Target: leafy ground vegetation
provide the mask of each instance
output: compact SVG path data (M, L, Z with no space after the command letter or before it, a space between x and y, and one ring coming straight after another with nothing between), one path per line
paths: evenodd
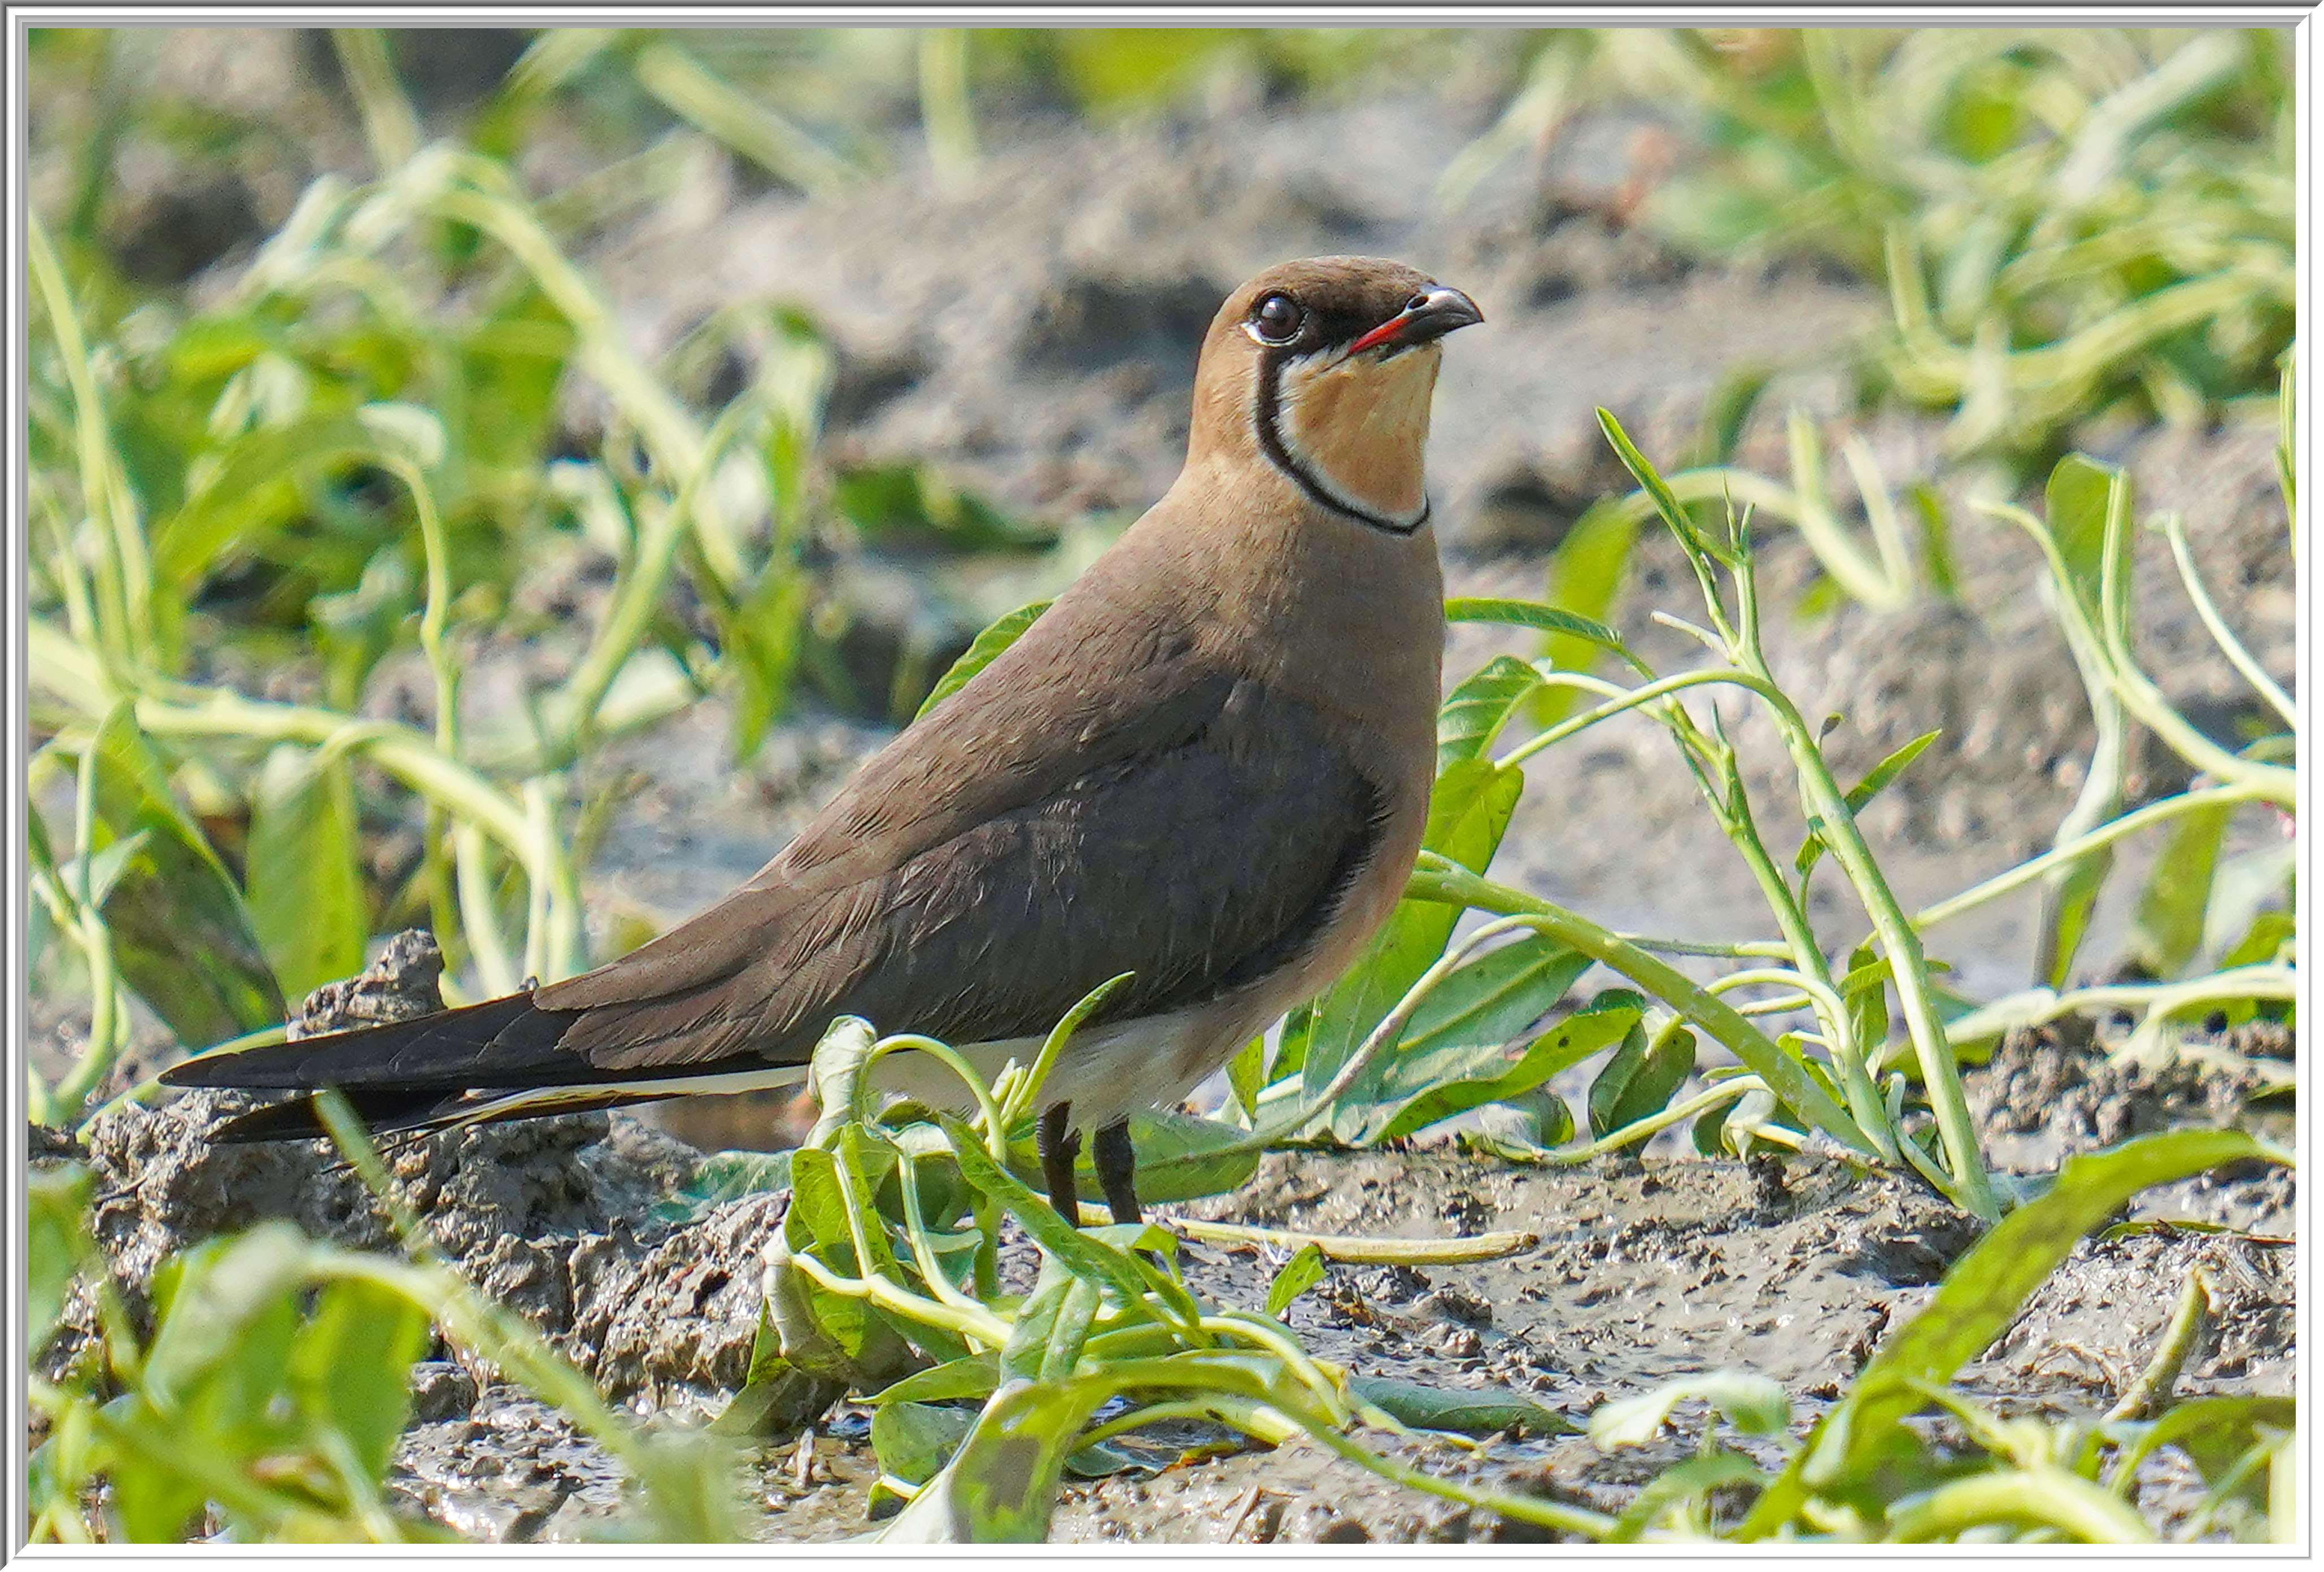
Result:
M1215 1537L2261 1540L2293 1531L2288 1227L2296 707L2238 626L2292 555L2291 52L2275 32L554 32L282 34L272 76L211 35L36 32L32 41L29 981L48 1028L31 1058L31 1521L36 1540L492 1537L1040 1539L1216 1528ZM844 714L869 731L934 703L1027 625L1139 491L1086 458L1088 409L1162 451L1150 423L1217 290L1081 282L1036 309L1023 424L1062 432L1033 497L979 470L998 438L930 425L913 391L956 373L910 346L864 353L842 293L724 299L650 351L607 271L699 182L859 228L902 199L931 224L1144 136L1293 139L1301 115L1338 135L1420 64L1448 85L1390 125L1460 124L1424 173L1425 223L1512 262L1514 336L1573 293L1713 268L1840 278L1877 300L1820 392L1753 364L1709 367L1689 415L1587 413L1582 478L1517 593L1459 521L1544 491L1455 485L1444 510L1457 597L1428 844L1404 906L1351 974L1237 1059L1207 1113L1160 1112L1139 1135L1148 1226L1067 1227L1025 1183L1038 1084L1074 1020L958 1120L861 1094L871 1061L946 1047L840 1022L816 1059L816 1117L791 1151L641 1158L639 1126L574 1120L382 1154L342 1124L332 1152L207 1157L199 1099L154 1100L150 1074L178 1053L281 1032L290 1004L361 969L379 935L427 927L456 1001L574 971L651 931L583 896L669 725L708 714L727 770ZM1863 753L1785 662L1823 628L1969 607L2015 549L2073 676L2070 804L1998 869L1908 897L1880 815L1966 757L1942 715ZM1639 726L1749 896L1674 934L1538 874L1520 814ZM1801 1259L1907 1288L1803 1324L1798 1354L1605 1310L1637 1259L1715 1304L1723 1234L1837 1229ZM2277 455L2261 568L2208 581L2187 519L2141 502L2125 434L2264 427ZM421 1434L464 1412L539 1471L550 1444L599 1459L613 1481L592 1513L454 1512ZM2169 1315L2093 1354L2100 1402L1994 1374L2075 1347L2065 1318L2118 1270L2163 1280ZM2012 987L1983 988L1950 936L2038 890ZM1557 148L1596 134L1628 149L1626 185L1534 200ZM1293 177L1265 192L1323 235L1377 234ZM2196 696L2153 654L2167 615L2198 653L2231 687ZM2065 1105L2093 1108L2094 1131L2021 1161L2008 1142ZM1659 1349L1592 1384L1582 1320ZM476 1174L527 1157L556 1193L486 1205ZM599 1312L590 1273L687 1294ZM1122 216L1050 194L1088 250ZM161 69L175 48L233 79L224 96ZM1449 372L1438 446L1459 458L1461 395ZM1709 887L1636 850L1637 881ZM452 1457L488 1497L491 1449Z

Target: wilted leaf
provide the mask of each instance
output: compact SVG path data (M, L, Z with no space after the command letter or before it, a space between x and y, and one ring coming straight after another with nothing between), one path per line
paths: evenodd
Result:
M1757 1435L1777 1435L1790 1423L1789 1400L1779 1384L1756 1373L1722 1369L1679 1377L1637 1395L1608 1402L1592 1413L1589 1425L1590 1439L1602 1451L1646 1444L1654 1439L1678 1403L1693 1398L1709 1402L1742 1432Z
M1469 1434L1485 1434L1517 1426L1532 1436L1574 1434L1577 1428L1558 1412L1529 1401L1501 1393L1444 1390L1406 1381L1377 1376L1351 1375L1347 1383L1351 1393L1405 1424L1425 1429Z

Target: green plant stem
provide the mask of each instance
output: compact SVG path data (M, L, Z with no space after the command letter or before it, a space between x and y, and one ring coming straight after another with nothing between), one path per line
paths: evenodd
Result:
M1173 1217L1164 1226L1187 1237L1212 1243L1267 1245L1293 1251L1313 1243L1327 1259L1350 1263L1450 1264L1493 1260L1521 1252L1538 1243L1538 1236L1528 1232L1508 1231L1443 1239L1390 1238L1321 1234Z
M385 175L407 163L417 153L422 138L419 120L397 78L382 31L369 28L332 29L332 41L344 75L356 99L366 141L381 175Z
M1738 1012L1661 961L1564 908L1447 864L1418 869L1407 887L1407 898L1432 900L1509 915L1527 915L1540 931L1642 985L1731 1051L1788 1105L1835 1140L1868 1158L1878 1158L1877 1147L1854 1123L1848 1112L1771 1040Z
M2158 1339L2155 1351L2136 1379L2103 1417L2108 1422L2141 1420L2150 1416L2168 1396L2208 1325L2211 1305L2209 1282L2200 1266L2190 1273L2172 1319ZM2109 1482L2109 1487L2121 1495L2135 1481L2118 1476Z
M2136 832L2180 814L2232 803L2276 800L2265 783L2246 781L2192 790L2124 814L1974 887L1921 910L1909 920L1915 929L1927 929L2042 878L2045 875L2072 864Z
M77 859L66 877L74 920L72 929L88 966L92 1015L88 1047L52 1092L40 1099L40 1123L77 1118L88 1096L112 1068L125 1043L127 1018L122 1005L119 976L110 930L89 882L97 849L95 839L98 824L96 799L97 753L93 746L81 756L76 785Z
M27 214L26 258L31 279L45 308L73 397L79 472L85 506L102 527L98 538L110 547L97 552L101 606L113 614L98 617L102 656L136 666L151 664L155 655L152 566L143 524L120 463L73 299L45 228L36 215Z
M317 1099L316 1110L340 1152L385 1212L410 1260L404 1261L318 1245L329 1276L369 1282L395 1292L423 1310L454 1341L498 1365L547 1403L569 1417L638 1478L675 1528L702 1529L675 1504L691 1497L676 1478L685 1459L659 1457L641 1434L610 1409L593 1382L556 1354L531 1324L480 1295L456 1270L403 1198L342 1094L328 1089Z
M1757 1076L1738 1076L1629 1125L1624 1126L1582 1146L1554 1151L1535 1160L1544 1166L1575 1166L1637 1143L1665 1128L1684 1122L1754 1090L1766 1089Z
M630 348L610 309L522 202L489 188L505 181L494 165L473 155L462 155L438 179L457 174L472 182L466 187L447 183L434 197L438 213L488 233L515 257L576 330L578 360L601 383L644 439L659 470L675 479L678 490L704 462L706 440L678 400L647 371ZM706 560L730 593L743 571L736 532L713 494L701 492L692 515Z
M2032 1026L2070 1015L2113 1008L2139 1009L2151 1019L2170 1017L2202 1006L2248 999L2297 1000L2298 975L2296 967L2260 962L2173 983L2100 985L2058 992L2041 988L2002 998L1953 1022L1949 1030L1955 1042L1975 1042L2012 1026Z
M2298 777L2294 768L2254 762L2218 747L2185 721L2137 666L2123 628L2112 618L2103 619L2104 627L2093 627L2081 596L2064 588L2075 582L2051 533L2037 518L2010 504L1985 503L1978 506L1987 515L2016 524L2030 534L2044 554L2052 578L2061 588L2053 604L2069 639L2103 654L2106 687L2129 712L2188 762L2226 785L2251 785L2261 795L2295 815L2299 809ZM2127 505L2109 500L2109 535ZM2117 495L2124 483L2116 477Z
M2225 657L2277 714L2288 730L2298 730L2298 712L2292 701L2257 662L2225 622L2203 584L2193 560L2182 521L2174 514L2163 514L2156 522L2167 539L2184 585L2199 616Z
M920 97L923 124L933 165L941 182L954 186L973 172L979 153L971 99L969 65L970 32L958 28L922 28L918 34Z
M706 133L747 157L774 176L811 194L835 190L855 182L854 169L759 98L742 94L673 45L656 42L640 52L634 65L639 84L665 106Z
M604 620L585 655L564 685L560 735L549 758L559 766L579 754L597 733L604 703L617 678L643 641L662 604L689 519L696 517L705 485L733 442L749 429L747 415L757 411L740 401L722 413L704 439L700 462L687 472L670 503L657 511L632 540L631 551Z
M1757 831L1732 750L1721 744L1728 802L1720 815L1730 839L1757 882L1763 896L1790 947L1791 973L1815 1003L1842 1093L1858 1125L1872 1137L1885 1160L1895 1161L1896 1135L1888 1129L1885 1106L1865 1067L1874 1044L1860 1044L1802 903L1802 898L1782 877ZM1746 632L1756 651L1756 628ZM1755 604L1754 595L1743 596L1746 607Z
M1995 1523L2012 1522L2053 1528L2086 1543L2130 1544L2151 1542L2153 1535L2135 1511L2098 1485L2052 1464L2025 1468L1978 1474L1898 1503L1889 1515L1886 1538L1901 1543L1952 1539L1971 1529Z

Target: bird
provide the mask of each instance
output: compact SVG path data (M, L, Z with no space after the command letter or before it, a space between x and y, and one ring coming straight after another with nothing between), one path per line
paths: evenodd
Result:
M219 1142L315 1136L314 1093L336 1087L374 1133L410 1132L801 1082L816 1043L843 1016L952 1043L984 1073L1032 1061L1052 1026L1099 984L1130 974L1077 1030L1044 1086L1036 1141L1051 1203L1078 1220L1074 1167L1086 1129L1103 1195L1118 1222L1139 1218L1128 1116L1177 1101L1281 1015L1336 980L1397 906L1423 841L1433 777L1444 629L1443 585L1423 464L1444 336L1483 319L1471 297L1398 262L1333 255L1271 265L1227 296L1200 345L1185 463L1173 485L996 657L875 754L795 839L735 892L667 933L597 970L420 1018L189 1058L161 1076L168 1086L304 1093L245 1113L213 1132ZM927 1055L889 1054L883 1089L943 1106L964 1089Z

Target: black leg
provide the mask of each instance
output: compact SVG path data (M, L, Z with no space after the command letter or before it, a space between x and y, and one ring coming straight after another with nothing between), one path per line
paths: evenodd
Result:
M1095 1135L1093 1158L1115 1224L1135 1224L1143 1220L1134 1182L1134 1154L1128 1121L1124 1119L1101 1128Z
M1078 1200L1074 1169L1081 1147L1081 1134L1069 1126L1070 1103L1062 1101L1051 1105L1042 1115L1037 1129L1037 1147L1042 1164L1044 1180L1054 1208L1071 1225L1079 1227Z

